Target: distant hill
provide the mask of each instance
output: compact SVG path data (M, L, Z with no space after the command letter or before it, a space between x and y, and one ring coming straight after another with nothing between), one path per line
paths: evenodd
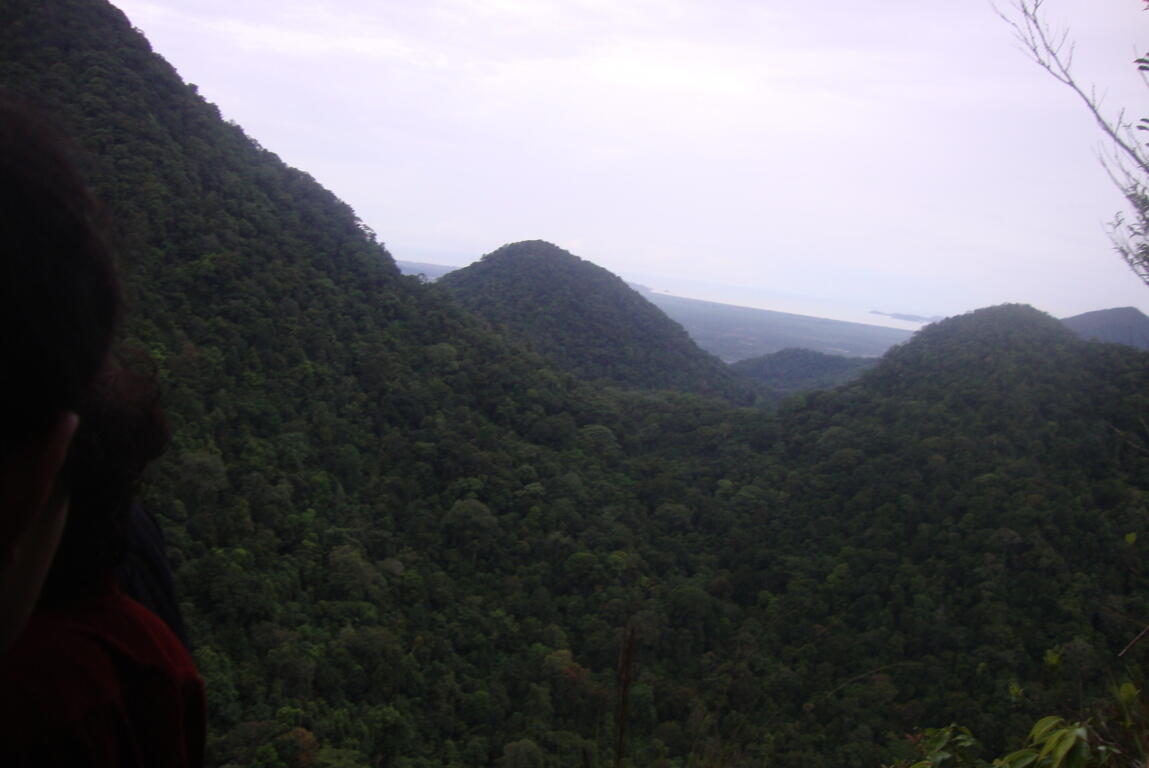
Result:
M788 348L803 348L829 354L864 357L881 355L893 345L906 341L913 334L905 330L711 302L653 293L648 293L646 298L683 326L699 346L729 363L776 352Z
M732 364L731 369L780 394L787 394L806 390L830 388L848 382L874 366L878 359L830 355L806 349L789 348L771 354L747 359Z
M1149 318L1135 307L1122 307L1089 312L1062 319L1062 323L1085 339L1124 344L1149 351Z
M1084 345L1056 319L1027 305L1010 304L982 309L927 326L917 333L913 341L889 352L877 367L860 380L861 384L889 395L912 392L923 399L950 400L966 409L976 404L975 391L1020 403L1028 397L1031 402L1039 402L1051 393L1033 391L1038 386L1070 392L1080 377L1069 371L1052 375L1049 370L1059 362L1089 354L1091 345ZM971 386L975 376L979 386Z
M699 348L680 325L626 284L621 278L548 242L537 240L505 245L470 266L449 273L437 281L455 295L463 306L529 343L540 354L584 380L606 380L632 389L670 389L747 400L749 390L721 361Z

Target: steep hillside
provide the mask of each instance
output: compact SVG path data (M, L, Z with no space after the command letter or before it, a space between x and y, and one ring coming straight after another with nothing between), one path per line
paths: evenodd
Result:
M350 764L373 765L398 753L432 753L450 738L423 704L434 693L456 716L450 729L495 722L467 746L478 765L521 736L522 725L510 721L507 695L522 697L536 672L511 674L485 656L496 634L511 631L518 649L540 639L544 624L531 624L531 638L490 616L511 598L504 581L523 563L492 568L522 535L530 552L547 535L559 535L558 550L535 556L562 561L574 544L561 531L598 529L581 518L589 509L637 503L627 481L605 462L622 448L611 429L620 406L552 370L535 355L494 335L435 290L399 276L390 257L341 201L228 123L159 57L119 11L101 0L0 3L0 85L40 103L75 138L88 172L115 222L131 302L126 344L149 351L158 367L173 432L172 446L152 474L145 500L164 520L183 605L209 695L213 762L247 765L261 747L290 751L300 731ZM463 704L494 685L505 691L488 704ZM569 645L557 635L549 640L556 653ZM570 520L550 518L578 505Z
M788 348L772 354L741 360L731 365L732 370L757 382L767 388L782 395L805 390L830 388L848 382L878 363L877 358L859 358L825 354L806 349Z
M144 499L163 519L198 663L208 683L211 765L437 767L662 765L875 766L909 753L903 734L956 720L972 727L994 749L1019 744L1035 717L1069 707L1087 712L1115 681L1146 667L1149 643L1115 658L1149 616L1147 542L1149 363L1136 349L1082 342L1052 319L1024 307L998 307L932 325L845 387L793 397L775 414L672 391L623 391L584 384L462 310L442 289L398 276L389 257L343 203L224 121L102 0L0 3L0 84L42 100L76 138L119 226L124 266L133 297L127 343L151 351L166 390L174 444L151 478ZM634 685L621 697L619 659Z
M681 327L616 276L545 241L527 241L503 246L474 264L443 276L438 282L449 289L464 306L524 340L545 357L584 380L604 380L630 388L672 389L746 400L749 387L740 384L722 362L698 348Z
M1062 322L1080 336L1087 339L1124 344L1149 351L1149 319L1139 310L1133 307L1123 307L1089 312L1063 319Z

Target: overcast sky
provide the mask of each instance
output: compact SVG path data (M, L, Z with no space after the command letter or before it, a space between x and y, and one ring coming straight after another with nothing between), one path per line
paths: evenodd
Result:
M1058 316L1129 304L1149 312L1149 291L1113 253L1104 227L1122 201L1096 159L1104 147L1091 119L1071 93L1023 57L1006 26L983 0L296 0L113 0L181 74L254 138L346 199L399 260L464 264L508 242L544 238L621 275L677 293L864 321L868 309L942 316L1007 301L1027 302ZM1047 17L1078 40L1075 65L1083 81L1096 83L1109 109L1149 115L1149 106L1132 60L1149 48L1149 14L1140 0L1046 0Z

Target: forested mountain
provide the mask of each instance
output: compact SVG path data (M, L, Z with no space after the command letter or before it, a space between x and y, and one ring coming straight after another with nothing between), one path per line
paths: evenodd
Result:
M850 381L877 363L877 358L863 358L824 354L807 349L789 348L772 354L741 360L731 365L732 370L757 382L772 391L782 395L805 390L830 388Z
M453 271L438 279L467 308L524 341L557 366L587 380L602 380L630 388L679 390L749 401L751 388L739 381L721 361L697 347L683 328L612 273L544 241L526 241L503 246L467 267Z
M789 401L779 416L776 451L748 481L761 505L732 539L742 551L731 556L731 587L736 600L756 603L781 679L805 692L808 716L796 732L824 730L837 744L857 743L924 722L962 722L1000 749L1005 734L1024 732L1031 708L1088 710L1089 695L1119 675L1116 654L1137 632L1146 610L1145 572L1126 533L1144 530L1149 436L1144 429L1149 356L1120 347L1083 343L1053 319L1026 307L998 307L930 325L851 385ZM817 741L809 740L808 764L819 763ZM856 678L835 662L847 658Z
M152 474L144 498L164 522L198 664L208 682L211 765L272 766L877 766L909 751L904 734L957 720L973 728L994 751L1020 741L1037 715L1090 708L1114 679L1144 680L1145 643L1115 659L1149 616L1147 546L1149 355L1130 348L1082 342L1054 319L1023 306L992 308L929 326L850 384L785 400L777 413L669 391L622 391L581 382L461 308L445 289L403 276L346 205L218 117L104 0L31 0L0 4L0 84L38 99L78 141L91 176L116 221L132 306L125 343L150 352L166 390L174 444Z
M1062 322L1083 338L1101 341L1124 344L1149 351L1149 318L1135 307L1123 307L1089 312L1063 319Z

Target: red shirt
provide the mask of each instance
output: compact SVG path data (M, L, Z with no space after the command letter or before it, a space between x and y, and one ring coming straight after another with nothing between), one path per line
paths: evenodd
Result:
M203 685L189 653L161 619L114 587L104 593L35 613L8 656L0 660L0 766L69 766L163 768L197 768L202 765L205 736L205 705Z

